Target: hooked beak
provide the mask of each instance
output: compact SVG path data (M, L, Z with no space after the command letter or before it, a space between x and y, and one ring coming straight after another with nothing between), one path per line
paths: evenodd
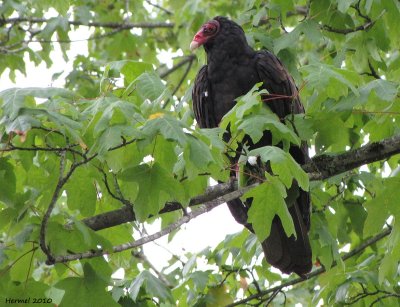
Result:
M199 47L200 45L200 43L194 40L190 43L190 47L189 47L191 51L193 51Z
M205 43L206 39L204 36L202 29L200 29L195 35L191 43L190 44L190 50L193 51Z

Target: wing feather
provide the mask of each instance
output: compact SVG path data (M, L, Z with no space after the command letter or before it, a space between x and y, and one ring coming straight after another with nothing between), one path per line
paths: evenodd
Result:
M304 109L300 101L297 88L293 79L279 59L269 51L263 50L256 53L257 62L256 67L257 72L260 79L263 83L263 87L271 94L265 96L264 99L271 109L274 112L282 119L286 116L293 113L295 114L304 113Z
M282 272L289 273L293 271L300 275L302 275L310 271L312 266L311 259L311 249L307 233L310 227L310 207L309 192L300 190L296 183L291 188L299 189L299 195L289 209L291 215L295 226L297 239L293 237L287 238L279 218L275 217L272 224L270 236L262 244L268 262L281 269ZM256 53L256 69L259 77L263 84L263 88L267 89L269 95L264 95L263 100L278 117L283 121L287 115L304 113L304 109L299 97L298 90L293 79L279 59L274 55L268 51L260 51ZM307 143L303 142L300 147L296 146L291 146L290 153L299 164L304 164L309 160Z
M201 128L212 128L217 126L215 118L212 99L210 82L209 82L207 74L207 65L204 65L200 70L197 75L195 81L192 93L193 107L195 117L198 124Z

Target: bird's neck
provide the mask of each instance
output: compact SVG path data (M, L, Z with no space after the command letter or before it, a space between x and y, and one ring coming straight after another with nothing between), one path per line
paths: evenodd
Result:
M225 67L233 67L238 65L238 63L242 63L244 59L251 58L254 54L254 50L247 44L237 44L237 41L236 44L226 44L223 46L215 46L215 45L210 48L205 48L207 55L207 61L209 73L213 74L213 71L220 71Z

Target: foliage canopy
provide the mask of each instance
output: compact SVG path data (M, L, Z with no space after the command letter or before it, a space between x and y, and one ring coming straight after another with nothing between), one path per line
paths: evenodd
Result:
M395 0L351 0L297 1L277 0L217 1L179 0L118 1L104 0L45 1L4 0L0 8L0 74L15 81L17 70L25 75L27 62L53 66L52 52L61 52L65 60L73 63L72 69L53 75L65 79L63 88L11 88L0 92L0 300L5 303L7 298L42 298L45 306L50 301L58 305L134 306L217 306L266 303L315 305L322 300L327 305L399 305L400 211L399 138L400 37L398 33L400 3ZM286 65L298 84L307 114L288 118L286 127L274 115L260 109L259 92L255 89L243 96L217 129L199 129L195 127L191 107L191 85L197 71L205 62L203 51L193 55L189 52L190 41L201 24L216 15L229 16L242 25L252 47L272 50ZM235 143L225 144L222 140L223 127L229 124L238 139L246 132L256 141L262 129L271 129L275 142L294 143L306 140L319 156L334 157L383 140L392 147L391 154L378 156L384 148L383 142L375 146L375 158L353 156L359 162L336 173L334 164L324 165L331 175L319 176L318 169L307 173L282 149L271 146L249 153L271 162L273 174L262 184L248 188L229 184L229 164L224 154L235 148ZM227 236L216 248L171 259L169 265L160 272L155 270L140 250L140 245L163 235L173 236L182 224L225 201L239 196L253 196L255 205L248 214L257 236L245 231ZM308 280L277 274L264 260L258 240L268 236L268 225L275 214L279 214L288 233L294 229L282 198L294 179L311 191L313 210L310 235L315 267ZM85 29L88 52L69 59L69 52L76 42L70 38L78 29ZM164 231L132 241L132 236L139 237L142 223L161 219ZM159 54L175 54L172 67L167 66ZM228 183L206 191L210 178ZM121 281L110 276L121 267L125 273ZM205 269L196 261L202 257L208 265Z

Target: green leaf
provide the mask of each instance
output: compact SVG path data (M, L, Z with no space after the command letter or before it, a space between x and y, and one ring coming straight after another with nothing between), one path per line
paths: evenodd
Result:
M257 236L260 241L264 241L269 236L273 219L277 214L281 221L286 234L289 236L295 233L294 225L284 199L286 196L286 191L282 184L274 177L267 175L267 181L252 189L243 196L243 199L253 197L252 204L248 212L248 222L251 223Z
M384 257L379 267L379 283L382 284L387 280L390 282L394 282L397 278L398 274L398 260L400 256L400 223L396 220L393 227L392 231L386 244L386 252Z
M182 274L184 277L188 275L192 270L195 266L196 265L197 255L193 255L185 264L182 270Z
M0 195L0 201L11 207L14 205L15 198L16 192L16 178L13 165L10 163L8 158L0 157L0 180L1 184Z
M328 268L330 268L334 260L342 262L338 250L338 244L335 238L331 233L328 227L328 223L325 217L318 214L312 214L312 225L310 237L315 236L315 240L312 241L312 250L319 255L319 259L322 264Z
M24 282L31 278L32 273L29 269L32 265L33 258L32 257L33 250L32 249L32 244L24 244L23 248L17 249L14 253L10 255L14 259L19 259L15 263L11 263L10 272L10 276L13 282Z
M246 116L240 123L237 129L242 129L245 133L251 137L254 143L257 143L262 137L265 130L271 131L272 137L272 141L273 145L277 144L283 140L286 140L296 145L300 145L300 141L297 135L285 125L281 123L277 116L274 114L259 114L255 115Z
M17 306L19 305L30 306L28 305L46 306L50 305L51 300L48 301L49 295L47 295L47 291L50 287L45 283L36 281L29 277L25 276L26 278L20 282L13 280L14 281L9 280L4 286L0 284L2 290L0 294L0 298L3 302L7 302L6 299L22 299L22 303L3 303L8 305L12 304ZM42 299L45 302L49 302L44 304L37 303L33 303L33 297ZM8 278L3 278L7 281Z
M313 63L308 65L303 66L300 70L306 72L307 76L305 78L306 81L311 88L314 88L327 93L328 96L333 98L337 100L342 96L347 96L349 87L356 96L359 96L359 93L356 87L360 79L359 75L352 71L347 70L338 68L333 66L320 63Z
M69 277L61 280L54 286L59 289L63 289L65 292L59 307L76 305L76 302L82 302L90 306L97 306L101 307L114 306L121 306L112 299L111 293L106 291L107 282L102 279L88 263L83 265L84 277Z
M145 72L133 81L137 91L142 99L148 99L151 101L155 100L163 94L166 88L162 82L158 75L153 72Z
M93 128L94 136L96 136L111 126L124 125L130 123L135 116L137 111L134 105L125 101L112 99L105 99L104 103L106 106L100 117ZM98 114L93 112L93 115ZM98 111L94 109L93 111ZM103 106L99 106L100 108Z
M376 196L372 199L366 202L364 206L367 209L368 215L364 225L364 236L370 236L375 234L380 231L385 223L386 219L392 214L400 218L400 211L398 208L398 200L400 196L400 178L396 177L390 177L392 178L387 178L383 181L384 185L377 191Z
M207 294L207 300L209 303L205 306L209 307L214 306L225 306L230 304L233 303L233 299L228 293L225 285L220 286L211 287Z
M165 140L161 135L154 140L154 144L149 144L149 149L151 153L152 151L152 156L156 162L163 166L168 172L172 172L174 166L177 160L176 149L176 143L169 140Z
M156 134L161 133L166 140L173 140L181 144L185 144L187 140L185 132L184 132L182 123L178 120L167 114L163 114L162 116L152 119L148 120L144 126L142 131L146 134L154 138Z
M302 22L291 31L282 35L274 41L274 53L278 55L281 50L288 48L292 48L300 38L300 35L304 33L307 37L309 39L314 43L318 43L322 37L318 23L311 19L307 19Z
M188 144L188 155L186 151L185 151L184 155L185 159L189 159L191 163L193 163L198 169L202 170L206 170L208 165L213 161L213 158L207 145L196 138L193 137L189 135L187 138Z
M109 151L105 154L105 160L109 168L115 173L117 173L130 167L138 164L143 161L143 155L139 151L135 143L122 147L117 150Z
M124 85L126 86L136 79L142 74L146 72L150 72L153 71L153 66L149 63L130 60L122 60L120 61L114 61L107 64L105 68L105 72L103 78L106 78L112 76L112 71L121 72L124 76Z
M123 143L122 137L128 138L141 137L140 132L134 127L127 125L113 125L115 126L110 126L104 130L96 140L92 147L90 149L88 155L91 155L97 152L97 154L101 156L105 154L108 150Z
M315 142L317 153L321 153L330 149L330 151L335 151L344 150L347 144L349 144L349 129L345 125L342 119L337 115L324 114L319 118L315 118L313 122L314 130L317 131Z
M144 271L139 274L131 284L128 290L128 292L132 300L136 301L141 288L144 288L147 294L158 298L164 302L168 301L172 303L174 301L170 291L163 282L153 275L148 271Z
M95 180L92 177L89 169L85 167L78 167L65 186L67 195L67 203L68 207L72 210L79 210L83 216L90 216L94 214L96 206L97 194L95 186L96 184Z
M378 79L380 80L374 80L368 83L359 90L361 91L359 92L364 91L368 94L372 91L376 92L377 97L385 101L387 101L392 102L396 97L399 90L398 88L398 84L394 82Z
M290 188L292 185L292 180L295 179L299 185L304 191L308 191L309 187L309 183L308 176L300 166L293 158L290 154L285 152L281 149L277 147L271 146L265 146L253 150L248 153L248 156L259 156L263 162L271 161L271 167L274 174L278 175L280 180L284 183L287 188Z
M159 163L155 162L150 166L146 164L142 164L128 169L122 172L120 178L126 181L135 182L139 187L137 198L134 201L134 210L138 220L143 221L149 217L149 215L156 215L164 205L166 201L179 200L184 194L183 190L178 181L173 178L172 174L168 173Z
M20 115L16 117L13 121L9 121L8 123L2 121L1 123L4 123L6 128L6 132L8 133L13 132L25 132L29 130L34 126L41 126L40 121L36 119L29 114L29 109L21 109Z
M23 106L31 106L26 99L26 97L49 98L63 97L67 99L72 100L80 97L73 92L66 89L60 88L37 88L33 87L31 88L13 88L5 90L0 93L0 97L3 101L3 108L4 114L7 114L12 120L16 117Z
M25 243L29 240L33 231L36 225L28 224L14 237L15 246L19 249L22 248Z
M191 273L189 277L191 282L192 281L197 291L200 292L204 291L205 288L208 282L210 277L210 273L209 272L201 271L196 271L192 273Z
M86 239L83 234L77 231L73 231L65 228L62 224L50 221L47 228L47 234L46 239L48 244L51 248L52 253L57 254L62 254L68 252L78 252L94 246L88 247L86 243L85 244L85 239L87 240L87 243L91 243L88 233Z
M350 6L357 2L357 0L338 0L338 10L343 13L346 13Z
M274 53L277 54L283 49L294 46L296 41L298 41L299 37L301 33L301 28L298 26L289 33L284 34L274 41Z

